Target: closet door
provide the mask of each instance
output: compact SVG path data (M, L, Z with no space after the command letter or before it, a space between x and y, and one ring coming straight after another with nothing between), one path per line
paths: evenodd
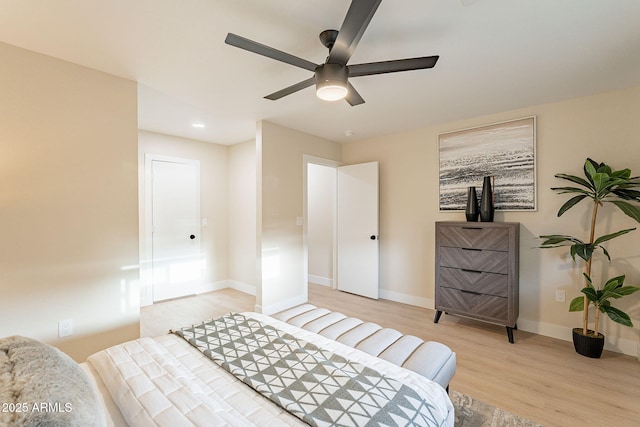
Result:
M337 288L343 291L360 295L371 298L378 299L379 295L379 246L378 242L379 218L379 184L378 161L339 167L337 177Z
M153 300L157 301L189 295L193 294L203 279L203 262L200 244L200 171L199 162L178 159L152 160L152 262Z

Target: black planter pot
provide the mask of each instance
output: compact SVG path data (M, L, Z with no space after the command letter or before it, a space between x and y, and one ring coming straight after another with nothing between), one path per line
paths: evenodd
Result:
M575 351L580 355L592 358L600 358L603 351L605 341L605 337L603 334L599 333L597 337L593 335L593 331L588 330L590 334L584 336L582 328L575 328L572 330L573 334L573 340Z

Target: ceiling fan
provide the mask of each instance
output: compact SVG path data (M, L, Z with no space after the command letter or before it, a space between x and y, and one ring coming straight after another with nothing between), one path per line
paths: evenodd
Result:
M332 101L344 99L352 106L358 105L365 102L348 80L349 78L379 74L430 68L435 66L439 56L422 57L367 63L347 65L368 25L382 0L353 0L349 8L340 30L326 30L320 33L320 39L324 46L329 49L329 54L324 64L317 64L287 53L231 33L226 36L225 43L267 57L314 72L314 76L310 78L266 96L270 100L276 100L315 84L317 96L322 99Z

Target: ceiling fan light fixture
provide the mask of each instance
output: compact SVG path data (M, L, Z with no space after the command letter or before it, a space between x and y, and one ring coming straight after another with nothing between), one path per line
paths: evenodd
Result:
M319 98L326 101L335 101L340 100L345 98L348 93L348 90L345 84L341 82L323 82L323 84L318 84L317 87L316 93Z
M348 72L347 67L339 64L324 64L316 69L315 73L316 85L316 93L319 98L326 101L335 101L346 98L348 92L348 87L347 82Z

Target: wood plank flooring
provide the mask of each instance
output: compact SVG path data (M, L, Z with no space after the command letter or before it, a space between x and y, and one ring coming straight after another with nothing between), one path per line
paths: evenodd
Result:
M515 331L515 344L508 343L505 328L443 314L439 324L433 324L434 311L386 300L372 300L316 285L309 285L309 303L368 321L428 340L439 341L449 346L457 355L457 370L450 388L548 426L600 426L605 427L640 426L640 362L637 358L606 351L600 359L591 359L577 355L573 349L572 343L521 331ZM141 309L141 336L151 336L166 333L169 329L188 325L233 311L253 311L255 297L230 289L220 291L155 304Z

